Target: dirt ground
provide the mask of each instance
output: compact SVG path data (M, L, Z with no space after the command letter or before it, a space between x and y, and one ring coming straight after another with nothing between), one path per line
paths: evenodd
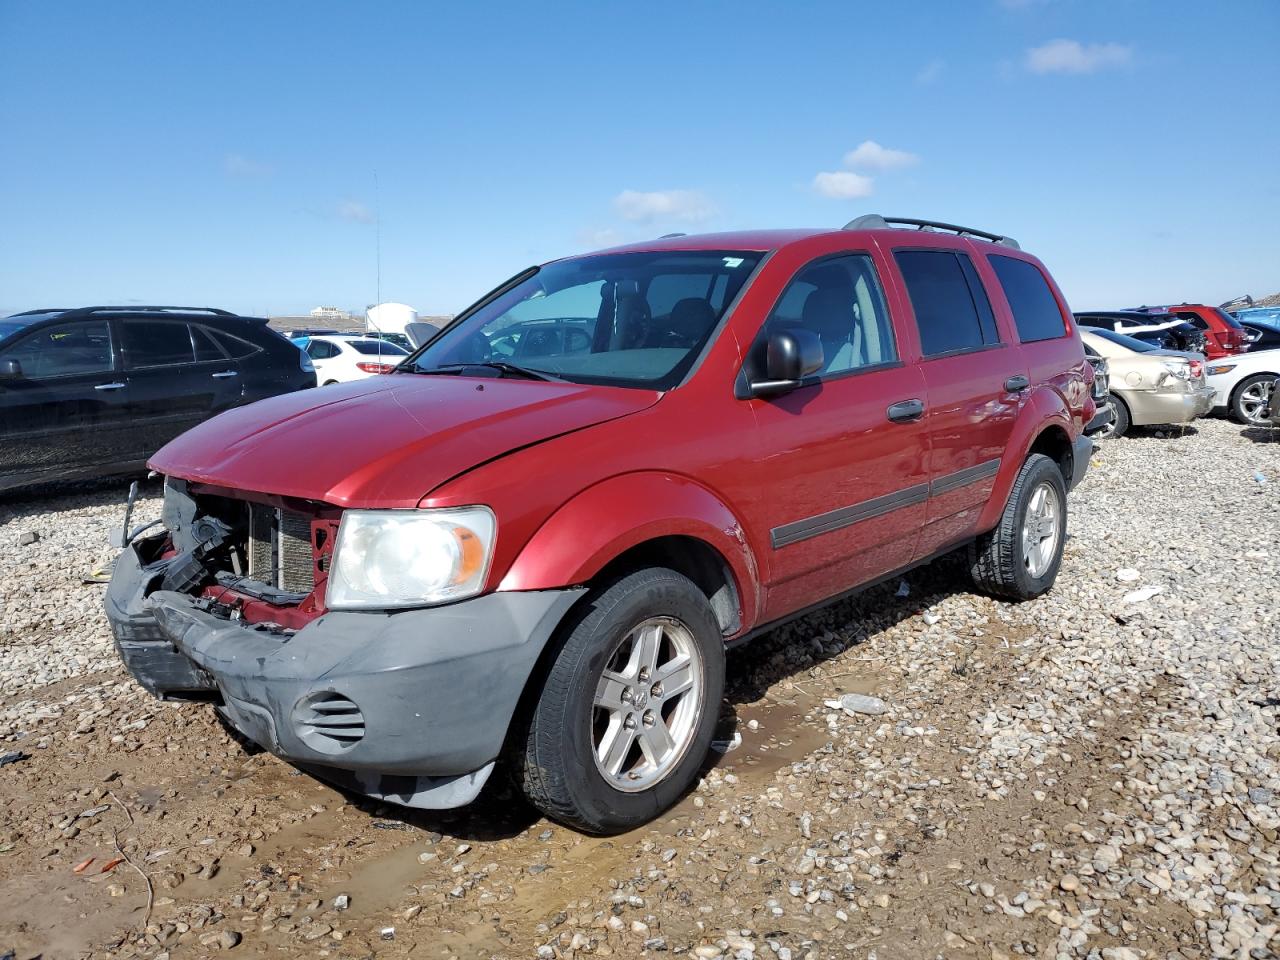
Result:
M1195 679L1150 656L1161 640L1218 623L1208 595L1202 608L1156 614L1120 604L1116 568L1156 565L1111 530L1134 504L1128 473L1195 441L1239 444L1242 458L1257 454L1237 429L1215 424L1213 436L1112 441L1072 504L1074 531L1054 599L1014 606L971 594L960 558L949 558L773 633L732 654L721 744L698 787L660 821L622 837L590 838L541 819L496 775L475 805L440 815L410 811L343 794L235 737L207 706L159 704L107 659L89 659L89 672L6 692L9 713L0 715L0 749L28 755L0 768L0 948L25 958L212 956L481 958L651 955L912 960L923 958L1275 956L1276 830L1268 808L1254 817L1232 798L1272 787L1280 752L1264 744L1250 766L1223 760L1241 780L1224 804L1204 803L1189 847L1217 865L1203 892L1177 871L1161 875L1161 845L1178 847L1186 814L1160 803L1178 794L1167 751L1146 746L1194 715ZM50 627L50 644L106 633L96 611L103 586L77 582L89 568L80 554L63 588L84 601L84 617ZM0 545L84 505L75 491L9 508ZM853 715L827 702L845 692L871 692L891 705L884 716ZM1180 559L1167 568L1170 591L1199 596ZM1235 695L1264 697L1251 652L1232 674L1255 686ZM0 673L14 670L20 637L0 635ZM114 490L93 509L113 518ZM1274 727L1277 701L1254 712ZM1233 928L1240 950L1218 950ZM1210 547L1189 566L1218 561ZM1275 617L1263 612L1260 630L1275 630Z

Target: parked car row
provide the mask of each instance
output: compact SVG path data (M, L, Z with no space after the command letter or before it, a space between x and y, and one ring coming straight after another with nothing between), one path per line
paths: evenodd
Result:
M1107 359L1110 370L1110 397L1114 418L1099 435L1118 438L1134 425L1151 426L1187 423L1216 409L1248 424L1268 423L1267 408L1280 367L1280 327L1275 330L1276 341L1267 340L1265 323L1259 330L1218 306L1187 303L1154 307L1146 306L1120 311L1076 312L1086 346Z

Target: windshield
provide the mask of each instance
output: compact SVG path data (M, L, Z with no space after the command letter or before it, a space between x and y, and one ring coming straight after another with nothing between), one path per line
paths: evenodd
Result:
M1089 328L1089 332L1125 348L1141 353L1156 351L1157 347L1139 339L1103 328Z
M8 317L0 318L0 341L33 323L56 315L63 311L51 311L49 312L14 315Z
M394 344L379 340L347 340L346 345L363 354L389 356L406 356L409 352Z
M724 251L674 251L609 254L550 263L436 337L401 368L424 373L451 367L492 364L508 365L574 382L665 390L677 385L688 372L727 309L761 259L760 252Z

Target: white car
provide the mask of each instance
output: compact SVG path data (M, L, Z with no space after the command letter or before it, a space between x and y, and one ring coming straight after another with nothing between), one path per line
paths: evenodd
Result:
M353 381L390 372L409 352L388 341L366 337L335 335L323 335L310 337L298 342L300 347L314 362L318 385Z
M1215 390L1214 409L1224 409L1238 421L1252 425L1261 425L1269 423L1265 412L1276 380L1280 375L1280 348L1221 357L1206 364L1206 380Z

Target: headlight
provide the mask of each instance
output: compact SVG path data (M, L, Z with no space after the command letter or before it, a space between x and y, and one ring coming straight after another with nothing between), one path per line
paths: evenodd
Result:
M1206 368L1206 375L1214 375L1223 374L1229 372L1235 368L1235 364L1224 364L1222 365L1211 365Z
M443 603L475 595L484 589L495 539L496 518L486 506L460 508L415 510L347 510L342 516L327 586L327 606L332 609L391 608Z

